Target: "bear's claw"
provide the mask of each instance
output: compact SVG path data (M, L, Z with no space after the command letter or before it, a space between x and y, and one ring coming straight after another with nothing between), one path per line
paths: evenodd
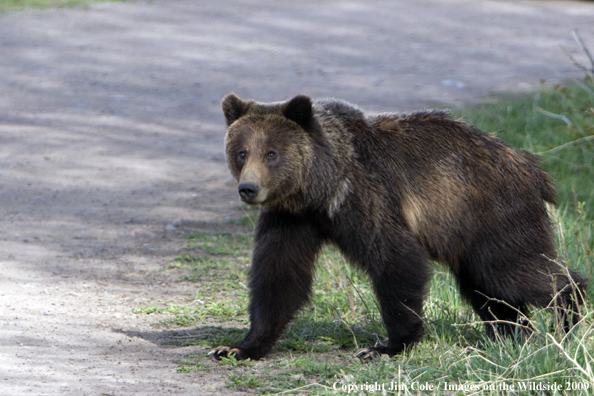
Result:
M229 357L237 354L240 352L239 348L233 348L229 346L223 345L224 346L219 346L210 351L208 354L210 357L218 361L219 359L220 361L222 357Z
M370 361L380 356L379 352L372 348L363 348L356 352L357 353L353 356L358 358L362 361Z

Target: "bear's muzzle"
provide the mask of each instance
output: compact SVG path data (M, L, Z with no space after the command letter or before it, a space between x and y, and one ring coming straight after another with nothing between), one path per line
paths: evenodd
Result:
M239 184L238 189L239 194L242 200L246 203L252 203L253 199L257 196L258 192L258 187L255 183L249 182L243 182Z

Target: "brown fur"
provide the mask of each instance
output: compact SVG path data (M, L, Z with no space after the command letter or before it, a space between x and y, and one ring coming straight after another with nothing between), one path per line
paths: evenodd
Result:
M307 301L311 288L315 258L322 244L328 242L335 244L350 261L369 273L388 333L388 346L368 348L367 352L395 354L422 337L422 307L429 275L428 258L446 264L456 277L462 294L486 323L488 334L515 332L514 322L527 313L527 305L546 306L552 301L555 291L562 291L555 301L565 318L572 304L572 295L578 294L574 280L582 290L586 282L581 275L552 261L556 256L551 227L544 201L556 203L553 181L538 165L537 157L524 151L514 149L496 138L473 127L450 119L443 112L420 112L409 115L385 114L369 117L352 105L339 100L317 100L300 95L288 101L267 104L242 100L231 94L222 101L227 124L226 151L230 170L239 183L239 192L245 202L262 206L256 230L250 281L250 330L245 339L229 347L223 346L212 351L216 357L233 352L239 358L258 358L266 354L297 310Z

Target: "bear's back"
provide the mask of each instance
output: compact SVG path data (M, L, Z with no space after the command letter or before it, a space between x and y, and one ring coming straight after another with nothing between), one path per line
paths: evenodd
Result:
M368 165L370 172L383 174L382 184L389 186L394 183L391 194L398 199L390 204L399 208L401 217L414 235L423 242L434 258L452 264L474 237L481 239L487 234L495 232L519 221L533 222L547 217L543 200L555 203L555 191L552 180L538 165L538 158L525 151L514 149L492 135L466 124L450 119L447 113L438 111L425 111L408 115L384 114L368 117L374 139L365 139L361 147L368 145L369 140L374 141L372 151L358 150L361 163Z

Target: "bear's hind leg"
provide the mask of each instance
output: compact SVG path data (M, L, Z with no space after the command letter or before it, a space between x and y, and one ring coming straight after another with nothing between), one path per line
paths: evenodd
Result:
M492 339L496 339L497 335L506 336L511 336L529 333L529 323L526 303L522 301L515 301L511 302L495 297L488 296L476 289L472 291L461 292L471 304L473 308L485 325L485 330L488 336Z
M576 310L581 301L581 293L586 282L579 273L562 266L539 253L505 261L484 261L476 260L472 263L462 262L456 274L462 295L470 302L476 312L485 323L487 334L493 339L496 334L513 335L519 332L525 334L530 332L527 306L531 305L542 308L549 307L555 309L558 320L562 323L565 331L569 331L570 327L569 318L575 324L580 317Z
M554 286L552 292L556 295L551 301L546 304L556 311L555 313L558 323L562 324L562 328L566 333L570 331L571 327L579 322L582 318L580 310L586 291L587 282L581 274L571 268L558 266L557 270L557 274L550 276L550 282ZM540 305L545 306L542 302Z
M512 276L506 276L502 270L490 272L496 266L480 266L485 262L460 262L458 269L455 273L460 291L464 299L468 301L484 323L486 332L490 338L495 339L497 335L510 336L527 332L527 301L523 298L522 286L519 281Z

